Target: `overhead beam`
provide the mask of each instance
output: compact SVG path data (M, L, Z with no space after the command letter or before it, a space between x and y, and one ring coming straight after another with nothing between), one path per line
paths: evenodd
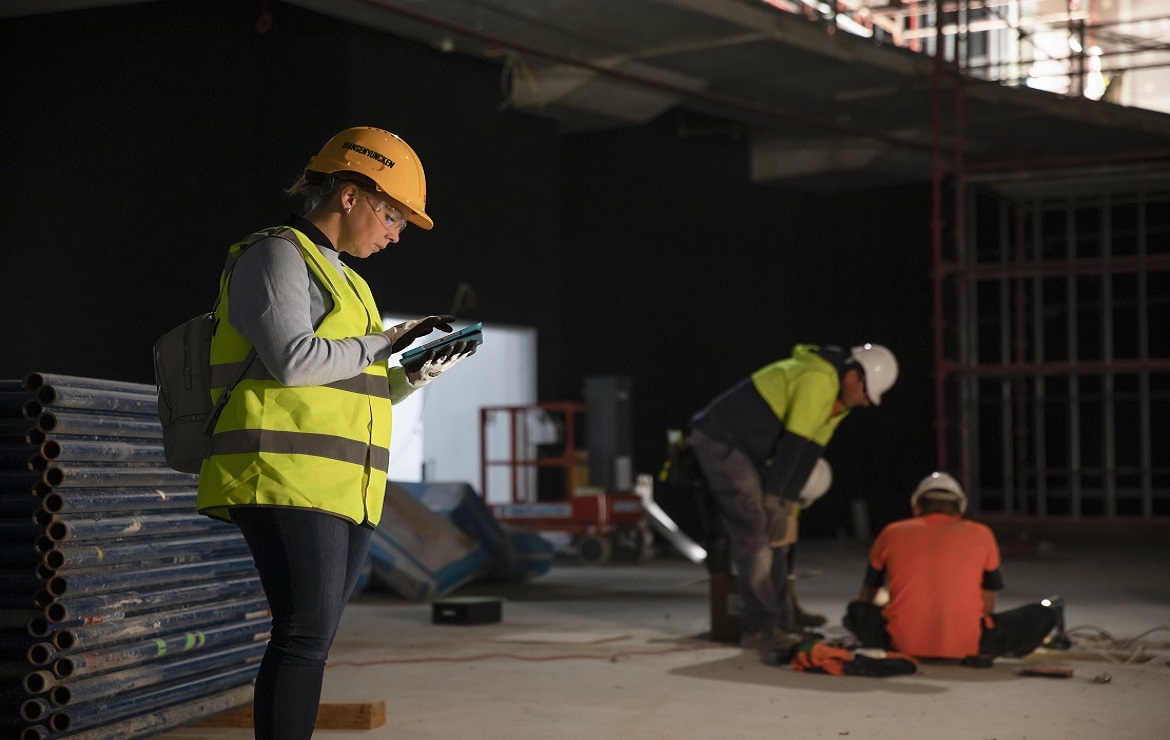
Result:
M766 131L752 131L749 166L751 182L765 182L799 178L807 176L866 170L880 171L900 178L921 179L929 172L930 158L926 153L907 153L884 143L865 138L813 138L777 136Z

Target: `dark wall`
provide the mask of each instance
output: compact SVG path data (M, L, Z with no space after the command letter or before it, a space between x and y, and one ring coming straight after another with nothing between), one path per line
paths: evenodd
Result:
M661 461L665 434L726 386L804 342L883 342L900 355L903 377L882 406L846 420L827 451L837 476L833 493L804 515L803 533L832 534L847 521L850 497L867 499L876 524L906 513L906 493L931 467L928 192L923 186L831 197L749 183L746 135L679 136L676 113L647 126L606 133L560 137L552 121L500 109L500 70L496 65L427 48L278 3L271 31L256 33L256 3L165 1L0 21L0 196L5 204L0 219L0 378L16 378L32 370L151 382L150 346L161 333L210 305L227 246L251 231L281 222L292 204L280 194L327 138L350 125L374 125L398 132L418 151L426 169L434 231L409 228L399 246L365 261L352 260L386 312L420 314L447 310L458 281L467 280L479 294L480 310L468 318L536 326L540 335L540 400L580 399L586 375L625 374L634 379L635 471L653 472Z
M730 127L670 113L652 125L629 131L573 137L564 145L565 283L567 345L564 384L570 388L580 375L619 374L632 376L636 469L651 472L663 457L666 428L677 428L718 393L765 364L789 355L796 343L854 344L869 341L888 345L900 358L902 378L878 408L859 410L843 423L825 453L836 471L833 492L803 515L802 532L832 534L848 520L849 498L867 499L875 523L908 514L907 494L933 464L931 425L929 191L925 186L831 195L810 194L748 183L748 136ZM679 131L716 131L708 136L682 136Z
M0 20L0 157L5 177L0 178L3 326L0 332L0 378L16 378L31 370L151 382L150 348L157 335L211 305L228 245L256 229L279 224L295 204L281 194L329 136L350 125L373 125L397 132L417 150L426 170L433 231L410 228L392 250L350 264L368 280L383 311L410 314L446 312L461 279L477 291L482 310L470 318L535 325L542 331L542 369L557 367L559 251L558 138L551 121L499 111L499 67L447 54L277 3L272 29L261 36L254 28L257 3L172 1Z

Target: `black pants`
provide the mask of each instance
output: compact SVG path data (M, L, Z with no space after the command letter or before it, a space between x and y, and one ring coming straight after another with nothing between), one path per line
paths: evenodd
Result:
M1030 604L1018 608L991 615L993 627L984 625L979 644L979 655L987 657L999 657L1005 655L1021 657L1030 653L1041 645L1046 636L1056 627L1058 616L1056 611L1041 604ZM856 636L863 646L891 649L891 641L886 629L886 620L880 607L860 601L853 601L848 604L843 625Z
M272 614L272 634L258 673L254 699L255 737L259 740L299 740L311 738L317 714L326 659L345 605L359 577L373 530L318 511L291 508L257 507L234 509L232 516L250 547Z

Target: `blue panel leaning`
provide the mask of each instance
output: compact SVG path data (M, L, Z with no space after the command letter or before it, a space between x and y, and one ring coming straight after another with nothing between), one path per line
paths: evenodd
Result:
M370 548L373 577L408 600L427 601L446 594L465 584L482 578L491 570L493 559L474 539L462 532L443 516L432 511L414 497L400 484L388 483L382 521L374 531Z

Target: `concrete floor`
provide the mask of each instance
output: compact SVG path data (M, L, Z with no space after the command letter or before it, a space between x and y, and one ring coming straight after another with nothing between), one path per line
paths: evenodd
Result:
M704 640L709 627L706 571L683 560L664 557L636 566L585 567L559 562L548 575L527 584L469 586L457 595L491 594L505 597L502 623L479 626L432 625L430 605L409 603L388 595L362 594L348 608L326 674L323 702L386 701L387 724L371 731L317 731L317 740L441 738L940 738L961 740L1170 738L1170 542L1163 546L1056 545L1014 556L1005 547L1003 609L1057 593L1067 597L1067 624L1075 639L1073 651L999 660L988 670L932 663L913 676L886 678L841 677L805 674L763 664L755 654ZM826 613L838 625L846 601L855 595L864 566L865 548L851 542L801 542L797 566L801 599L808 610ZM167 732L168 740L245 740L252 731L196 728ZM1018 676L1022 665L1057 664L1075 669L1071 680ZM1122 641L1162 627L1141 639L1145 650L1118 650L1097 636L1102 629ZM840 627L829 627L827 636L844 634ZM1109 673L1109 683L1093 681Z

